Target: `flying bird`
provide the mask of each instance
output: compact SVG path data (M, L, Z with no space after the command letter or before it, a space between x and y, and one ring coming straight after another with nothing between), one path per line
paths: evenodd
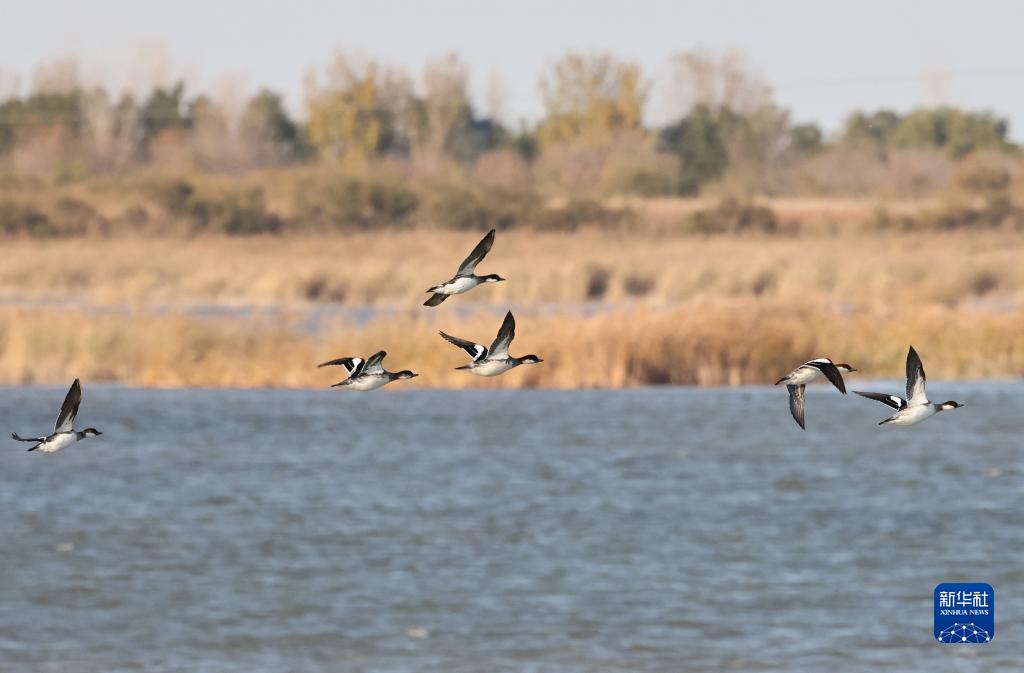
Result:
M368 391L379 388L395 380L410 379L419 375L409 370L404 370L397 372L389 372L384 369L382 363L387 354L385 351L379 351L366 359L355 357L348 357L338 358L318 365L318 367L337 365L343 366L348 373L348 378L330 387L349 387L355 390Z
M930 403L926 393L926 377L920 357L914 348L910 346L906 361L906 400L897 396L871 392L853 391L857 394L878 401L891 407L896 411L894 415L880 422L879 425L888 424L899 426L910 426L921 422L941 411L956 409L965 405L954 401L947 401L940 404Z
M466 370L481 376L496 376L522 364L536 364L544 361L535 355L529 354L518 358L510 356L508 350L511 343L515 336L515 318L510 310L506 315L497 335L489 349L483 345L449 335L441 330L440 335L450 343L466 351L473 359L470 364L457 367L458 370Z
M33 451L37 450L48 453L56 452L76 442L89 437L98 436L104 434L94 428L90 427L82 431L74 431L73 426L81 401L81 387L79 379L75 379L64 400L60 411L56 420L53 433L45 437L29 438L22 437L16 433L12 433L12 438L18 441L36 443L28 451Z
M422 305L432 307L437 306L446 300L449 296L466 292L483 283L504 281L505 279L496 274L481 276L475 274L476 267L490 251L495 239L495 230L491 229L483 238L461 264L454 277L443 283L430 288L426 292L434 294Z
M841 371L851 372L858 371L850 365L845 363L836 364L827 358L817 358L801 365L779 380L775 385L786 384L789 393L791 414L801 428L805 430L805 385L825 376L843 395L847 393Z

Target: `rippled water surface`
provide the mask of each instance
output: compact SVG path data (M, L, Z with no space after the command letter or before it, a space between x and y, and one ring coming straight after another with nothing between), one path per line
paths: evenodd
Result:
M785 390L767 388L557 392L146 391L87 385L79 425L95 425L107 434L55 455L39 455L10 440L0 460L0 671L55 672L516 671L1010 671L1024 667L1024 472L1021 468L1024 384L953 385L933 382L933 398L963 400L968 406L909 429L876 426L888 410L879 404L819 386L808 391L808 432L801 432L789 417ZM985 646L940 646L932 641L932 590L940 581L985 581L996 586L996 638ZM51 426L65 389L0 389L0 430L32 433Z

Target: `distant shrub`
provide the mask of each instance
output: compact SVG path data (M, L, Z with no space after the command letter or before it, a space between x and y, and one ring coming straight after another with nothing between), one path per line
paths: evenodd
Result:
M45 181L38 176L15 172L10 170L0 170L0 189L9 190L19 190L23 192L30 190L39 190L46 187Z
M0 205L0 232L7 236L24 235L36 237L50 237L59 235L59 231L54 227L47 214L29 205L20 203L10 200L1 200Z
M610 191L646 197L660 196L673 194L677 191L678 177L673 173L665 172L647 169L638 169L621 178L619 185L615 187Z
M885 209L879 209L868 224L869 229L884 231L908 232L917 231L942 231L995 229L1005 227L1016 229L1024 229L1024 210L1017 206L1007 194L999 193L988 196L981 205L973 205L956 202L945 205L941 208L913 215L905 214L894 214Z
M765 269L758 273L752 280L749 287L751 295L758 296L762 296L770 292L776 287L778 280L776 271L771 269Z
M938 210L924 213L921 218L921 228L942 230L998 228L1012 211L1012 205L1009 200L997 197L989 200L981 207L959 204L951 204Z
M164 209L172 216L181 217L189 215L193 207L192 200L196 190L188 180L181 178L157 179L148 181L143 187L143 192Z
M1008 190L1012 182L1012 177L1009 171L1005 167L980 164L966 164L956 171L954 179L957 186L969 192L982 194Z
M301 288L301 295L307 300L313 302L332 302L341 303L345 300L347 293L347 288L343 285L332 279L325 274L318 274L303 281Z
M96 210L92 205L82 200L72 197L63 197L58 200L54 206L52 217L53 226L59 231L59 235L68 236L79 236L91 233L100 234L106 234L109 230L109 224Z
M628 296L633 297L641 297L650 293L655 287L656 282L654 278L648 275L643 275L632 273L626 276L623 280L623 289Z
M586 300L599 300L603 298L608 290L611 272L608 268L601 266L592 266L587 273Z
M971 293L976 296L981 297L989 294L998 288L1000 281L999 276L992 272L987 270L981 270L974 274L968 284Z
M127 229L136 230L142 229L148 224L150 219L149 212L146 208L140 205L129 206L118 218L118 223Z
M916 218L903 214L892 213L888 208L877 208L872 215L867 224L867 228L872 231L909 231L919 227L920 225Z
M543 231L574 231L585 226L594 226L604 228L612 228L631 224L634 220L634 214L632 210L626 209L615 209L609 208L597 201L588 199L576 199L561 207L546 209L538 213L534 221L534 228Z
M229 192L219 198L201 199L193 199L192 211L195 231L210 231L232 235L251 235L279 233L282 226L280 218L266 210L262 190L257 187L245 190Z
M88 234L108 234L109 223L88 203L73 197L61 197L45 211L33 205L12 200L0 200L0 234L10 236L22 235L39 238L82 236Z
M520 225L530 219L539 206L538 197L530 191L495 188L491 189L476 189L466 186L448 184L434 187L431 193L430 215L433 221L443 227L472 230L505 229Z
M61 185L79 181L88 177L89 173L88 169L83 161L77 160L59 162L53 173L53 180L55 184Z
M332 228L343 229L369 229L403 224L407 218L419 208L419 198L413 190L398 182L392 182L379 179L367 179L347 177L332 183L314 185L298 195L300 200L298 211L307 219L318 221Z
M774 234L780 230L778 219L772 209L748 202L744 203L733 197L728 197L721 200L715 208L695 212L688 217L684 227L689 233L709 235L718 234L735 234L749 232L753 233Z

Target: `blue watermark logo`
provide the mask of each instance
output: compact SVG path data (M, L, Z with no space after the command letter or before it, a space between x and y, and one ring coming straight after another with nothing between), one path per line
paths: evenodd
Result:
M949 644L983 644L991 641L994 636L994 591L991 585L984 583L941 583L934 589L934 635L939 642Z

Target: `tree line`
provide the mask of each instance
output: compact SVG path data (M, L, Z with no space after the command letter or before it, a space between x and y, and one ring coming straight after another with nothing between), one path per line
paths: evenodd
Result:
M185 82L154 87L141 98L80 85L75 63L40 70L29 93L0 102L0 164L16 171L56 171L71 175L121 173L149 165L169 165L224 172L302 163L395 160L428 171L444 166L473 166L489 153L501 152L531 165L548 158L558 169L585 175L595 157L618 156L623 167L614 178L615 192L692 195L729 172L742 176L758 191L770 191L772 172L838 146L884 163L901 150L937 150L955 162L981 150L1013 151L1006 120L990 112L941 107L917 109L903 115L891 110L853 111L839 132L828 138L815 123L798 123L775 101L771 89L738 54L682 53L673 58L671 83L660 94L672 103L674 119L658 129L644 123L652 96L652 81L637 64L607 52L569 53L549 67L538 80L545 113L534 123L509 126L494 109L484 114L469 98L470 67L456 55L443 56L426 64L418 77L380 61L339 53L330 65L308 76L302 119L290 115L278 93L264 89L237 104L206 93L190 94Z

